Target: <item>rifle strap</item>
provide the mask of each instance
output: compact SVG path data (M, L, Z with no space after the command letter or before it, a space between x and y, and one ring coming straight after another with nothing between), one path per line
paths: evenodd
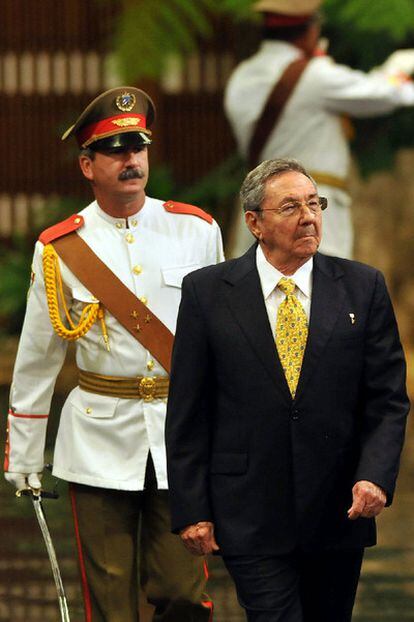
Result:
M80 281L130 333L144 347L151 352L152 356L170 373L172 348L174 337L172 333L150 309L143 304L99 258L79 235L75 231L51 242L57 253L67 266Z
M286 68L278 82L274 86L268 98L254 129L249 145L248 152L248 161L251 169L258 165L260 155L264 147L269 136L276 126L287 102L299 80L309 61L309 58L301 58L294 61Z

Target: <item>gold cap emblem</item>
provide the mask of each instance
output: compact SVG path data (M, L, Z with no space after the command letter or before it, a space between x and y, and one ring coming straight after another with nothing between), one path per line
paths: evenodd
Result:
M139 125L141 119L137 118L131 118L130 117L126 118L116 119L112 120L112 124L113 124L119 127L124 127L135 126Z
M136 102L136 98L134 94L125 91L118 96L115 101L117 108L123 112L130 112L134 107Z

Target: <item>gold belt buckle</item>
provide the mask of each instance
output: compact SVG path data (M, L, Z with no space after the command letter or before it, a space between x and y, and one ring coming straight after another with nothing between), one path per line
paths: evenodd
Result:
M156 380L155 378L147 377L143 377L139 383L139 394L142 399L146 402L151 402L155 398Z

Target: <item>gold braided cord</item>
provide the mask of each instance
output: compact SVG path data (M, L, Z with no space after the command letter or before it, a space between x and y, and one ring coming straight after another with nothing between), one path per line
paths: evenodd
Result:
M98 314L100 307L100 303L91 303L85 306L82 312L78 325L75 325L71 317L65 301L62 279L57 254L52 244L48 244L44 247L43 256L43 264L46 295L50 318L53 327L56 333L65 340L73 341L78 339L86 334L98 318ZM59 309L59 303L61 304L70 327L68 329L62 322Z
M105 320L105 311L104 307L100 304L98 311L98 318L100 322L101 326L101 329L105 346L108 352L110 352L109 338L108 335Z

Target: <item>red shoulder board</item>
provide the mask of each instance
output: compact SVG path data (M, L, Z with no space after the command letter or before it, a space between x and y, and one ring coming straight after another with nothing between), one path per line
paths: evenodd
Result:
M192 205L173 201L168 201L163 204L166 211L177 214L184 214L193 215L198 217L206 221L210 224L214 223L213 222L213 217L209 214L200 208Z
M50 227L45 230L40 234L39 239L44 245L48 244L54 240L59 238L80 228L84 223L84 218L76 213L65 220Z

